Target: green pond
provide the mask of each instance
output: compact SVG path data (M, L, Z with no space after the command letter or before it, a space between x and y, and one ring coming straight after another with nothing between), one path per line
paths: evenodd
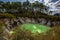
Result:
M22 24L22 27L21 28L25 30L31 31L33 33L44 33L51 29L50 27L38 24L34 24L26 23L27 24Z

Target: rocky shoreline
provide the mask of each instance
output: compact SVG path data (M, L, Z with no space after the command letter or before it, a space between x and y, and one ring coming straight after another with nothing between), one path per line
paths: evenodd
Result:
M33 18L23 17L18 17L16 18L10 19L8 18L0 19L0 21L2 21L6 24L8 28L10 27L11 28L17 25L23 24L26 23L37 23L43 25L50 26L51 27L56 25L60 25L60 21L55 21L47 20L44 18L36 18L38 19Z

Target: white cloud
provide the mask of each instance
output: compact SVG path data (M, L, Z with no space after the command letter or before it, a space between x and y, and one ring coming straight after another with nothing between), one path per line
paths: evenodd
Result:
M47 5L47 3L48 3L52 0L44 0L44 4Z
M31 3L35 1L33 0L29 0Z
M36 1L38 0L33 0Z

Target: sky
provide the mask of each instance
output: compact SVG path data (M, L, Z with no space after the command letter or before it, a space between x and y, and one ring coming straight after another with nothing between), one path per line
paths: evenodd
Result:
M50 2L55 2L59 0L53 0Z
M28 0L31 2L38 1L42 2L46 4L50 2L55 2L59 0ZM9 2L14 2L18 1L19 3L19 1L22 2L27 1L25 0L1 0L5 2L11 1Z
M4 2L8 2L8 1L12 2L21 1L21 2L26 0L3 0Z
M44 3L46 6L47 4L50 5L58 1L59 0L28 0L31 2L38 1ZM20 2L19 1L22 2L27 1L25 0L1 0L5 2L11 1L9 2L18 2L16 1Z
M11 1L9 2L17 1L21 1L22 2L27 0L3 0L4 2ZM29 0L30 2L37 1L43 1L48 2L50 0ZM52 0L52 2L58 1L56 0Z
M18 1L19 3L19 1L22 2L27 1L25 0L3 0L1 1L8 2L6 1L14 2ZM29 0L31 2L35 0Z

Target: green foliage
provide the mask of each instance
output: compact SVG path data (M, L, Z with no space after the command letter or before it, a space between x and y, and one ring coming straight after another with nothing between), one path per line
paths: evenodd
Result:
M15 29L15 32L13 40L26 40L30 38L31 36L31 32L25 30L21 30L19 27Z
M1 36L4 30L3 27L7 26L1 21L0 22L0 36Z
M7 2L4 4L4 8L8 9L7 10L11 9L11 7L10 2Z
M21 2L12 2L11 7L13 9L19 9L21 6Z
M36 13L34 12L34 8L39 8L40 11L40 13L41 11L43 12L43 10L45 10L47 8L46 6L39 2L41 2L35 1L34 3L30 3L30 1L27 0L27 1L22 3L21 2L12 2L12 3L8 2L5 3L3 2L3 4L1 4L3 9L6 9L6 12L11 12L11 9L18 10L18 13L24 12L25 11L26 13L29 13L29 9L30 11L32 10L33 12ZM30 9L32 9L30 10ZM21 11L22 10L22 11ZM32 12L31 13L32 13Z
M11 14L7 13L0 13L0 18L15 18L15 16Z
M15 33L16 31L14 38L12 39L17 40L60 40L60 27L53 27L51 30L44 34L33 35L30 31L18 29L15 29Z

